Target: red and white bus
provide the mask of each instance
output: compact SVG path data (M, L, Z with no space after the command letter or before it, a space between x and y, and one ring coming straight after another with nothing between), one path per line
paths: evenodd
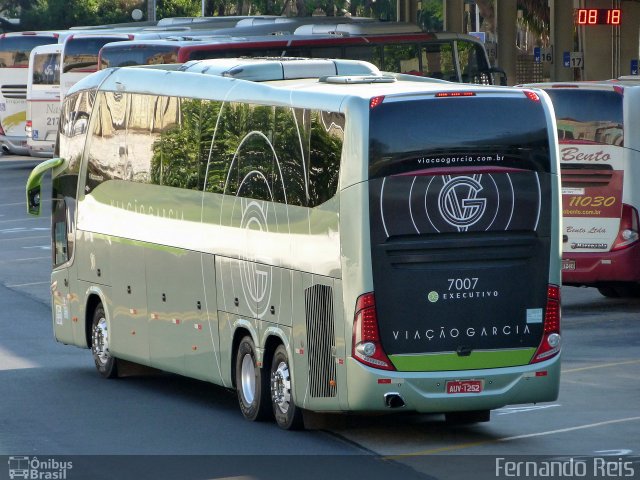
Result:
M373 21L331 26L327 24L300 26L293 35L238 37L219 36L207 38L169 39L157 41L136 41L125 44L106 44L100 52L100 69L112 67L169 63L182 63L192 60L249 56L275 56L325 58L341 58L369 61L382 70L401 73L407 73L458 82L492 84L505 82L501 79L495 80L494 75L504 75L504 72L491 67L483 44L474 37L462 34L421 32L418 27L399 23L381 24Z
M640 253L639 230L640 191L637 186L640 175L640 137L637 131L640 120L640 83L637 79L596 82L554 83L531 85L543 88L552 99L557 119L562 179L564 236L563 263L563 284L567 285L596 287L605 297L640 296Z

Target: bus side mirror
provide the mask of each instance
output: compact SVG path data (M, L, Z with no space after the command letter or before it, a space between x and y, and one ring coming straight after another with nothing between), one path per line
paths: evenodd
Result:
M40 202L41 186L42 185L38 184L31 189L28 189L27 192L28 214L37 216L40 215Z
M27 181L26 190L27 210L28 214L37 216L40 215L41 195L41 186L42 178L47 171L62 165L64 159L58 158L52 158L37 165L32 171Z

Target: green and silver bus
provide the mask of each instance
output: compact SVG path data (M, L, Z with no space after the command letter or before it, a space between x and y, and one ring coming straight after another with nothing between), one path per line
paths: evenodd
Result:
M52 323L57 341L91 349L99 373L110 378L132 362L222 385L236 391L242 413L250 421L273 417L282 428L301 428L303 412L441 412L452 421L487 421L491 410L510 404L552 401L558 396L560 368L560 207L556 124L549 99L543 91L457 84L399 74L384 74L367 62L338 59L208 59L179 65L105 69L74 84L63 103L55 157L34 168L26 188L29 212L39 214L42 175L52 170Z

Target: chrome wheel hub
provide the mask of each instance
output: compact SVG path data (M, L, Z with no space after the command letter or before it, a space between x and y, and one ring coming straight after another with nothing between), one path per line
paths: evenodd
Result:
M247 407L253 403L256 392L256 375L255 368L252 357L247 354L242 358L241 373L241 389L243 401Z
M101 365L105 365L110 359L108 336L107 320L103 317L99 319L93 331L92 346L92 350L95 357L100 363Z
M281 413L285 414L288 412L291 401L291 387L290 374L288 366L286 362L280 362L277 367L273 372L271 378L271 391L273 403L279 409Z

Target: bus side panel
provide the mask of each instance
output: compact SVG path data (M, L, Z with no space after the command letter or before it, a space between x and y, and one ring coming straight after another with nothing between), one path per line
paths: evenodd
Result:
M122 280L113 287L113 299L116 306L112 315L111 335L109 347L111 352L117 357L147 365L149 364L149 334L145 266L145 256L146 248L139 242L134 242L123 239L114 239L112 246L112 271L115 276Z
M70 300L69 289L69 273L67 267L63 267L53 271L51 275L52 291L52 315L54 335L57 341L66 344L75 344L74 339L73 325L71 320L69 300Z
M78 271L78 279L102 285L111 285L111 276L110 272L111 268L110 254L111 250L111 240L110 236L86 231L78 231L76 253L76 259ZM81 205L86 202L80 202L79 210L82 210ZM85 216L91 216L86 211Z
M346 388L346 377L340 374L344 371L344 342L336 342L336 337L340 337L342 330L342 315L336 315L337 307L340 303L340 287L336 288L336 281L332 278L302 273L293 275L302 281L294 278L293 299L294 326L293 331L293 356L295 403L305 408L317 411L334 411L341 410L340 393L341 388Z
M204 287L201 297L193 308L193 315L187 315L182 326L184 331L183 344L185 355L184 374L191 377L220 384L222 379L219 354L218 322L217 311L215 307L217 303L215 283L216 274L215 269L215 260L213 255L201 254L201 270L196 270L191 273L195 276L201 274Z
M206 317L202 310L197 308L199 301L201 306L204 301L204 292L200 253L158 245L151 245L145 254L147 285L147 300L149 311L149 345L151 362L154 367L173 372L183 374L185 365L187 326L202 325ZM210 345L205 349L205 354L212 355L212 350ZM202 334L206 333L203 327Z

